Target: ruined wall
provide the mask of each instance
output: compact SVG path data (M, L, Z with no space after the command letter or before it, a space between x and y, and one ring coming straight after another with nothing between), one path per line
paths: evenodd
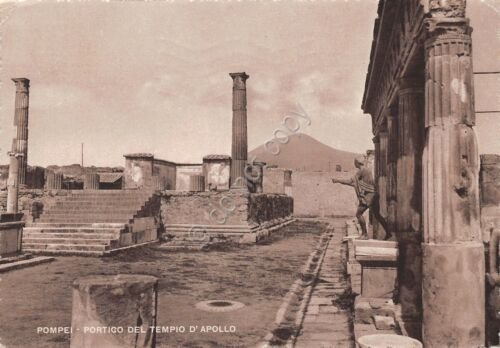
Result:
M251 194L240 191L210 192L182 192L166 191L162 194L161 203L161 215L163 224L185 224L208 225L238 225L259 223L279 218L283 218L291 215L293 211L293 199L288 196L277 194Z
M347 172L309 172L295 171L293 174L293 185L294 211L294 216L353 216L356 210L357 200L354 188L339 184L333 184L330 179L333 177L346 179L351 177L355 171Z
M251 223L255 223L260 224L264 222L287 217L293 214L294 201L292 197L282 194L276 194L256 193L250 195L248 205L248 221Z
M188 224L213 225L217 224L240 225L247 221L248 207L248 193L230 191L222 192L187 192L165 191L162 196L161 201L161 215L163 224Z

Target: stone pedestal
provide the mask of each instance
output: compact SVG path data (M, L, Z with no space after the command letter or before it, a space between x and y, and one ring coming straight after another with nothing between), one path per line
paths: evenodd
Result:
M22 214L2 214L0 217L0 258L9 257L17 255L21 253L22 249L22 233L24 225L24 222L21 221Z
M397 273L397 268L396 264L398 257L397 243L393 242L369 240L355 240L354 243L356 261L360 263L362 268L361 275L361 296L368 298L392 298L395 290Z
M95 173L86 173L84 177L84 190L98 190L99 188L100 179L99 174Z
M46 189L51 190L61 190L63 185L63 174L50 171L47 172L46 185Z
M425 347L477 347L485 344L485 275L484 252L480 230L479 183L479 160L477 143L473 126L475 122L471 40L468 20L460 17L445 19L439 11L449 11L443 4L431 9L431 17L425 20L427 39L425 43L426 71L426 94L425 131L426 137L423 155L423 224L424 228L423 251L423 341ZM465 2L456 2L459 6L465 8Z
M247 162L248 155L247 142L247 109L246 86L246 80L250 77L244 72L237 73L231 73L230 75L233 80L233 96L232 107L233 111L232 130L232 149L231 156L232 160L231 167L231 187L246 187L246 182L245 169Z
M23 155L20 159L18 177L19 185L23 186L26 185L27 165L28 143L28 126L29 104L29 92L30 80L25 78L13 78L12 80L16 85L15 108L15 119L14 124L17 129L17 134L12 145L12 152L19 153Z
M157 291L158 281L156 277L141 275L96 275L77 279L73 285L73 298L71 348L91 348L95 347L120 348L155 347L156 343L156 334L152 328L156 326L157 314ZM96 332L99 328L114 329L115 333L105 331L101 333Z

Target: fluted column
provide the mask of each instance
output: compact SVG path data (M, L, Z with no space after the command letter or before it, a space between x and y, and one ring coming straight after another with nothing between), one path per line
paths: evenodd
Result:
M244 72L240 72L238 73L231 73L230 75L233 80L233 93L232 108L233 112L232 127L232 145L231 180L231 187L246 188L246 182L245 169L247 162L248 153L247 144L247 115L246 80L250 77Z
M87 190L98 190L99 188L100 178L99 174L95 173L86 173L84 176L84 189Z
M22 161L23 154L13 152L9 152L10 159L9 166L9 173L7 185L7 213L18 213L18 203L19 181L19 168Z
M62 189L63 181L63 174L61 173L56 173L52 171L48 171L47 173L46 184L46 189L49 190L60 190Z
M388 136L387 145L387 224L390 231L394 236L396 231L396 222L397 200L397 170L398 148L398 120L395 114L392 112L387 115L387 132Z
M12 145L12 152L21 153L23 156L19 158L19 171L18 175L19 177L18 181L21 186L26 185L27 162L28 142L28 124L29 102L29 84L30 80L25 78L13 78L12 80L16 85L15 108L15 113L14 124L17 128L17 134Z
M387 218L387 168L388 134L387 130L384 129L379 132L378 136L379 140L378 150L379 154L379 159L377 162L377 167L378 175L377 186L379 197L380 214L385 218Z
M453 6L446 2L435 3L425 24L427 36L425 44L426 84L425 101L425 143L423 155L423 215L424 234L423 249L423 341L425 347L476 347L484 345L485 333L485 278L484 249L481 240L478 184L479 162L477 143L473 126L475 122L471 38L471 29L465 16L465 0L453 2ZM450 16L442 16L444 11Z
M399 300L401 304L403 322L410 335L415 338L421 338L421 315L422 297L421 292L422 272L421 239L422 171L421 167L422 163L423 130L425 102L424 97L424 82L420 79L402 79L399 84L398 99L398 150L397 173L397 200L398 204L396 216L396 230L399 252Z
M191 175L189 178L189 191L197 192L201 192L205 191L205 177L202 175Z

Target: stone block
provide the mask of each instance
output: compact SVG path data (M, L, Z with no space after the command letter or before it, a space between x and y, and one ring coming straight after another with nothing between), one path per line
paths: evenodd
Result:
M354 307L354 311L355 321L358 323L372 324L372 308L369 303L368 300L360 296L357 296L355 300Z
M12 256L17 254L21 252L22 234L22 228L25 223L19 222L5 222L0 224L0 257Z
M374 315L373 318L374 323L377 330L390 330L396 328L396 324L393 317L386 316Z
M155 331L151 329L156 326L157 310L157 293L158 281L156 277L141 275L96 275L78 279L73 284L72 332L70 346L74 348L101 347L114 348L155 347L156 341ZM94 332L100 328L106 330L100 333ZM128 328L133 328L132 333Z

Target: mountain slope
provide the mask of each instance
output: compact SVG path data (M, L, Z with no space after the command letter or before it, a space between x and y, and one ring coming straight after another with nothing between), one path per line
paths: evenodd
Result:
M274 155L262 145L249 152L249 162L255 155L255 160L265 162L269 165L276 165L279 167L289 168L297 170L318 171L336 171L336 165L341 165L342 171L354 169L353 160L357 157L361 155L359 154L335 149L322 143L306 134L297 134L289 137L289 142L285 144L280 144L280 154ZM270 150L275 151L273 144L269 145Z

